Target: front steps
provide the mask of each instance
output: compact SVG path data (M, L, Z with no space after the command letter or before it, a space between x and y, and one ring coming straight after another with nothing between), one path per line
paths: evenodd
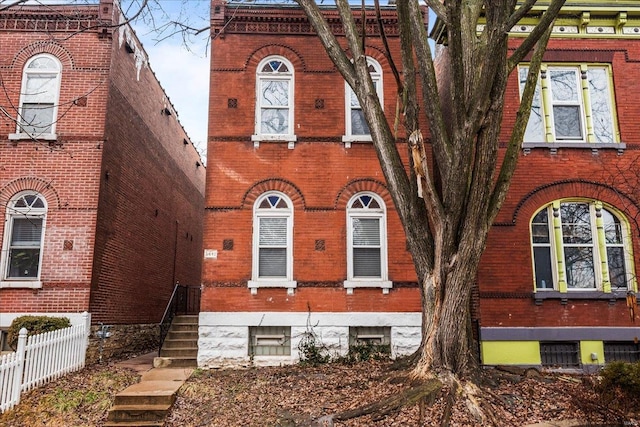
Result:
M198 315L181 315L174 318L159 355L154 361L154 367L193 367L197 367L198 337Z
M114 405L109 411L105 427L130 427L134 426L145 427L163 426L165 418L174 402L177 391L191 374L194 370L188 369L152 369L143 374L140 382L129 387L116 395Z
M164 420L174 402L177 391L189 377L197 365L198 315L193 315L175 316L160 353L160 357L153 358L153 368L143 374L140 382L129 387L116 395L114 405L109 411L105 427L160 427L164 425Z

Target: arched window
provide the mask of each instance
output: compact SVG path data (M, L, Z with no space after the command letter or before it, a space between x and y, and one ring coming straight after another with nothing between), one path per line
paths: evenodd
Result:
M350 86L345 81L345 104L346 108L345 115L345 135L343 138L343 142L360 141L371 141L370 131L363 112L362 108L356 95ZM383 89L382 70L380 64L372 58L367 58L368 68L381 105L384 105L383 94Z
M348 277L344 287L351 291L356 287L382 287L387 293L392 283L388 281L387 260L386 217L386 211L384 203L375 193L363 192L355 195L349 202L347 210L347 255Z
M535 213L531 223L532 245L536 290L556 290L560 291L597 289L606 292L632 288L631 259L631 247L627 237L628 231L625 219L598 201L556 201Z
M39 282L35 284L26 282L38 282L40 277L43 248L45 223L47 210L46 201L40 194L30 191L26 191L17 194L8 202L3 247L3 286L39 286Z
M267 140L287 141L292 144L295 140L293 129L294 81L294 70L292 64L284 58L279 56L271 56L266 58L258 65L256 79L256 125L255 134L252 138L256 146L260 141Z
M57 118L57 107L59 100L61 64L53 55L42 54L33 57L26 63L23 74L18 121L18 135L22 134L30 137L48 139L55 138L55 125Z
M286 195L278 192L268 192L258 198L254 206L253 231L253 267L252 279L249 283L249 287L254 291L259 287L284 287L292 289L297 286L293 279L293 214L292 203Z

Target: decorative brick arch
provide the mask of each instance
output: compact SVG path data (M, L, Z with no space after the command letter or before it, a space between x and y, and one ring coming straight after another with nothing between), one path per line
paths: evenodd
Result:
M34 191L40 193L46 200L49 207L55 207L60 210L61 205L59 195L51 183L40 178L32 177L22 177L11 181L0 189L0 206L6 207L13 196L22 191Z
M599 200L610 205L621 212L625 213L631 218L637 217L640 207L633 199L626 194L612 186L601 182L577 179L572 180L565 180L549 183L536 188L527 194L520 200L513 213L511 225L515 225L521 216L528 223L530 219L537 210L555 200L570 198L586 198L595 200Z
M54 41L42 40L30 44L21 49L15 56L11 64L12 68L23 68L27 60L37 54L47 53L56 57L61 62L63 69L74 69L74 62L71 53L65 48Z
M387 208L393 206L393 202L390 194L386 186L382 182L369 178L354 179L348 183L341 189L336 198L334 204L334 208L337 210L346 210L349 200L356 194L364 191L368 191L376 194L382 198Z
M278 191L288 196L292 203L295 210L305 210L305 201L301 191L291 182L280 178L269 178L256 183L244 194L241 206L243 208L252 208L254 203L263 193L270 191Z
M285 58L290 61L294 68L294 70L302 71L306 71L306 65L300 53L296 50L288 46L281 44L272 44L258 48L251 53L245 62L244 66L245 70L250 69L255 70L260 62L268 56L280 56Z

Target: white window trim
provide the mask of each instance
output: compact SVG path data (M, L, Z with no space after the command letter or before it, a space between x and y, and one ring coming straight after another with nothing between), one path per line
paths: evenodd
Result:
M353 90L345 80L345 135L342 136L342 140L345 144L345 148L351 148L351 142L372 142L372 138L370 134L362 135L356 135L352 134L351 109L351 94ZM367 63L376 69L376 73L371 75L381 105L384 106L383 87L383 75L381 65L374 59L367 56Z
M604 292L604 279L603 266L608 260L601 258L607 254L600 254L601 245L606 249L609 245L601 241L598 232L596 205L602 203L596 200L586 199L562 199L552 202L544 207L548 212L548 222L550 241L551 270L553 281L553 288L537 288L536 280L535 257L533 248L542 245L534 243L531 231L532 220L541 209L536 211L529 222L530 243L532 264L534 293L552 292L559 292L569 294L575 292ZM563 268L562 277L566 281L566 269L564 251L566 243L562 242L559 248L554 231L554 212L553 205L556 201L559 205L563 203L584 203L589 205L591 228L595 283L595 288L572 288L565 282L561 287L560 282L560 273L557 260L561 258ZM625 265L627 288L610 289L606 294L630 290L635 292L637 288L630 230L626 217L615 209L610 206L602 204L601 209L606 209L619 220L623 237L622 247ZM558 237L562 240L562 228Z
M293 206L291 200L283 193L275 191L270 191L261 195L254 204L253 215L252 259L252 280L248 280L248 286L252 294L256 294L258 288L287 288L288 294L292 295L297 285L297 281L293 280ZM287 218L287 235L286 244L287 248L286 267L286 277L259 277L259 231L260 219L265 217L278 218ZM260 209L259 207L263 200L273 195L280 197L287 203L288 208L270 209Z
M256 97L255 108L255 134L251 136L255 148L259 148L260 142L288 142L288 149L293 149L297 140L297 137L294 132L295 78L295 74L293 66L290 61L281 56L274 55L265 58L259 63L256 72L256 76L255 93ZM288 81L289 87L289 107L288 118L289 128L287 133L283 134L265 134L261 133L261 110L262 106L261 101L261 82L264 80L275 80ZM261 71L265 64L273 60L280 61L287 65L289 72L285 73L262 73Z
M584 102L584 96L581 78L581 69L577 66L549 66L546 71L547 84L549 93L550 112L544 116L550 118L551 130L555 141L566 143L586 143L588 135L587 131L586 112ZM578 106L580 118L580 126L581 138L559 138L556 134L554 107L559 106L574 106ZM577 102L571 101L554 101L553 90L551 83L551 78L550 74L554 71L569 71L575 73L575 87L578 99ZM544 101L541 111L545 111Z
M42 288L41 273L42 275L42 266L46 228L46 223L48 208L46 200L42 194L32 191L22 191L13 196L7 205L6 209L5 224L2 246L2 255L0 261L0 288L31 288L35 289ZM9 248L13 224L12 218L20 215L13 212L11 207L15 200L26 194L37 194L45 204L45 208L39 208L33 215L26 215L26 217L30 217L42 219L42 228L40 250L38 265L38 273L37 277L20 279L21 278L8 277Z
M58 58L49 54L39 54L32 57L26 62L23 70L21 86L21 96L20 96L18 113L16 129L16 133L9 134L8 140L30 140L34 139L41 140L57 140L56 128L58 113L58 108L60 96L62 66ZM21 126L23 105L24 101L24 94L26 94L27 82L29 74L56 74L56 90L53 106L53 120L51 126L51 131L47 133L31 134L23 130ZM55 61L58 66L58 70L29 70L28 68L31 63L41 57L46 57Z
M370 192L359 192L352 197L347 205L347 213L346 217L347 223L347 280L344 281L344 288L347 290L347 294L352 294L355 288L382 288L384 294L388 294L392 286L392 281L388 280L387 232L386 215L386 206L383 201L377 194ZM381 270L381 278L375 278L369 277L363 278L354 277L353 272L354 265L353 256L353 225L352 218L375 218L380 220L380 248ZM358 209L351 208L352 203L358 198L364 195L370 196L378 202L380 209Z

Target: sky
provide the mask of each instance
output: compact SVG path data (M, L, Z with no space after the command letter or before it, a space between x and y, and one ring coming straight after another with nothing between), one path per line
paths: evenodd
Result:
M206 160L209 79L209 57L208 30L197 36L189 35L166 24L172 20L185 23L197 28L207 27L209 15L209 0L153 0L150 4L150 12L153 16L146 14L137 19L132 25L148 56L151 67L177 112L179 121L202 156ZM132 16L139 8L140 0L122 0L122 6L126 16Z

